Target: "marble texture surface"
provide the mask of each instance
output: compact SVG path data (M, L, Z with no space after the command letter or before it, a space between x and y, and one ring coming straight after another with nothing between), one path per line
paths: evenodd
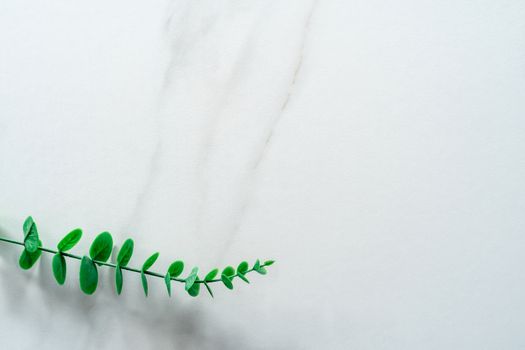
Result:
M168 300L161 280L150 282L151 297L144 299L137 276L126 275L123 296L115 297L109 272L102 272L100 289L91 297L80 294L73 263L65 287L57 287L50 272L50 256L45 256L35 270L24 273L16 268L18 248L0 245L0 338L3 349L82 349L524 349L525 170L525 3L521 1L271 1L93 0L84 2L3 0L0 5L0 234L19 238L24 216L34 215L46 245L53 245L71 228L83 226L87 238L108 229L119 242L130 235L136 242L135 266L155 250L161 253L157 266L163 269L176 257L205 270L251 258L275 258L278 262L267 277L254 277L250 286L238 283L234 293L218 287L214 301L206 296L192 300L178 288ZM90 244L85 239L75 251L84 252Z

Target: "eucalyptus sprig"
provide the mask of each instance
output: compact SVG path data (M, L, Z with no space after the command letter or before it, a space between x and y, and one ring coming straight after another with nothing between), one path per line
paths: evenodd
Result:
M78 228L71 231L57 244L57 250L44 248L38 234L38 229L33 219L30 215L23 223L24 238L23 242L0 237L0 241L23 246L24 248L19 259L19 264L22 269L30 269L38 260L43 252L53 254L52 265L53 274L58 284L62 286L65 282L67 269L66 257L80 261L79 281L81 290L89 296L96 291L98 283L98 266L105 266L115 269L115 285L117 294L121 295L123 284L123 270L140 274L144 293L148 296L148 282L147 275L164 279L167 292L170 297L172 293L171 282L175 281L184 284L184 289L190 296L195 297L199 295L202 284L213 298L213 293L210 284L218 282L222 282L228 289L234 289L233 282L236 277L250 284L246 275L253 271L263 275L267 273L266 267L272 265L275 261L269 260L262 263L257 259L251 269L247 261L243 261L235 268L229 265L223 269L219 277L219 269L215 268L207 273L203 279L198 277L199 267L193 267L187 277L181 278L184 268L183 260L175 260L168 268L165 274L154 272L150 270L159 257L158 251L147 258L140 269L127 266L133 254L134 244L132 239L126 239L118 252L115 264L108 262L113 250L113 238L109 232L102 232L93 241L89 250L89 255L79 256L68 253L82 239L82 230Z

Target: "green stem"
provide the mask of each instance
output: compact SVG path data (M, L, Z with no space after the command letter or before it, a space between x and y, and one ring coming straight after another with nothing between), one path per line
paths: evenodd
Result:
M0 237L0 241L18 245L24 246L24 243L19 241L13 240L6 238ZM159 273L148 271L144 271L144 274L164 279L166 276ZM107 266L112 268L116 268L118 266L115 264L94 260L95 264ZM64 256L74 259L81 260L82 257L72 254L65 252L59 252ZM121 269L133 272L141 273L140 269L133 268L125 266L119 266ZM58 251L42 247L38 247L38 249L44 252L55 254L59 253ZM196 280L195 283L210 283L221 282L221 279L216 279L207 281L201 280ZM185 279L172 277L170 279L178 282L185 283ZM251 269L244 274L246 274L255 270ZM232 278L239 276L235 274ZM261 266L265 266L263 263Z

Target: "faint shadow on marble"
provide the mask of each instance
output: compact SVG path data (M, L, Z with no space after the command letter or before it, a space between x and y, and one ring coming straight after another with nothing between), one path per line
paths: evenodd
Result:
M113 274L103 271L100 275L101 288L93 296L86 296L70 281L64 286L57 286L51 270L51 255L44 253L38 263L29 271L21 270L18 266L18 258L22 248L11 244L1 244L0 249L0 292L4 298L1 302L10 315L28 320L53 320L53 316L67 315L70 320L79 326L80 342L85 341L88 349L103 347L101 343L104 334L113 335L106 322L101 322L101 317L109 318L117 322L129 325L134 329L144 329L144 337L153 345L156 341L156 334L161 333L168 337L173 349L256 349L241 335L222 328L220 320L214 320L195 303L184 306L175 298L170 299L149 297L147 300L137 294L116 296L108 286L113 286ZM72 268L67 278L72 279L79 271ZM12 238L1 227L0 235ZM92 334L101 335L94 340ZM133 347L132 343L125 345ZM38 308L33 307L38 304Z

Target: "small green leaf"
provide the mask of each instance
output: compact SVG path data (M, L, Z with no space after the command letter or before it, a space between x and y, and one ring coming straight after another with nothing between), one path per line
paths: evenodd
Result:
M221 279L224 285L229 289L233 289L233 285L230 277L226 275L222 274L224 275L221 275Z
M171 298L171 276L169 272L168 271L164 278L168 294Z
M66 263L65 259L63 255L59 253L58 253L53 256L52 263L52 268L54 276L56 280L59 285L63 285L65 281L66 275Z
M41 255L42 251L38 249L34 252L30 252L25 249L25 247L21 254L19 260L19 265L21 268L26 270L31 268L34 265ZM42 244L42 243L39 239L38 244L39 248Z
M89 251L91 259L96 261L105 262L108 260L111 255L113 247L113 240L111 234L108 232L102 232L96 237L91 246Z
M144 272L145 271L141 271L141 280L144 292L146 297L148 296L148 284L146 276Z
M243 280L245 282L249 284L250 283L248 279L246 278L244 274L239 273L237 274L239 278Z
M258 258L253 268L253 270L259 273L260 274L265 275L267 272L263 265L262 267L260 264L260 262ZM271 262L270 265L274 263L272 262Z
M222 275L227 275L225 276L231 277L235 275L235 270L232 266L228 266L222 271Z
M24 238L27 236L30 231L31 227L33 226L34 222L33 218L30 216L28 216L24 222L23 225Z
M98 273L97 268L94 262L88 256L84 256L81 261L80 272L79 276L80 278L80 287L82 291L86 294L90 295L94 293L97 287L98 281Z
M200 283L194 283L187 291L190 296L194 297L198 296L198 295L200 291ZM196 277L198 278L197 275Z
M31 216L29 216L25 221L23 225L24 235L24 246L28 252L33 253L38 250L38 244L39 240L37 228Z
M145 273L155 262L160 254L157 252L153 254L144 262L144 263L142 267L141 274L141 278L142 284L146 298L148 295L148 284L147 279Z
M199 267L194 267L191 271L190 275L185 279L185 290L188 291L194 285L197 278L198 268Z
M213 299L214 296L210 286L209 287L208 283L204 282L204 284L207 290Z
M64 252L65 252L73 248L80 240L82 236L82 230L79 228L77 228L68 233L58 244L57 247L59 251Z
M118 295L120 295L122 290L123 280L122 270L119 264L118 266L118 263L115 269L115 277L116 291Z
M205 276L205 281L210 281L214 279L217 275L219 270L217 268L212 270Z
M270 266L274 264L276 262L273 260L268 260L264 262L264 266Z
M153 254L143 263L142 269L143 271L147 271L156 261L159 256L159 253L157 252Z
M134 245L134 244L133 240L128 238L123 244L118 254L117 259L117 263L121 266L126 266L129 262L133 253Z
M259 274L264 275L268 272L267 271L264 267L260 266L262 267L258 267L260 268L254 271L257 271Z
M22 269L29 269L34 265L41 255L41 250L36 250L38 251L32 253L24 249L19 259L19 264Z
M240 263L237 268L237 273L240 274L244 274L248 271L249 267L248 263L245 261L244 261Z
M177 277L183 272L184 268L184 262L180 260L177 260L170 265L168 270L171 276L176 278Z

